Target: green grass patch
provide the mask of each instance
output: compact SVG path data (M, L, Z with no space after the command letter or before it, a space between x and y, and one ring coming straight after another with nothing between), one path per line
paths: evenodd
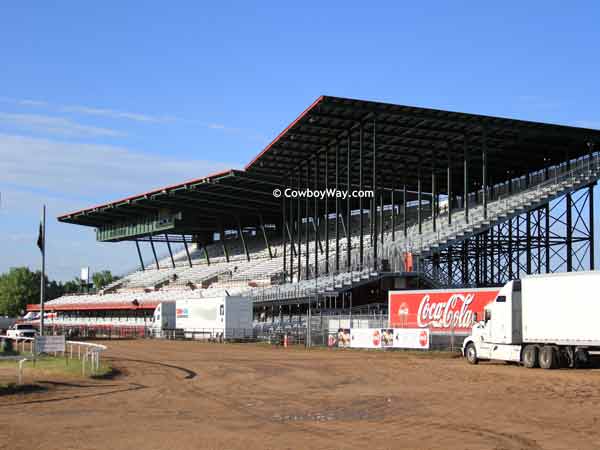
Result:
M79 377L83 376L83 362L76 358L71 359L60 356L40 356L34 361L27 361L23 364L25 377L40 379L44 377L59 375L65 375L75 377ZM85 376L88 377L100 378L105 377L113 372L112 368L108 363L101 360L99 368L92 375L89 361L86 362L85 369ZM18 363L16 360L0 360L0 368L15 368ZM24 353L23 357L31 358L31 354Z

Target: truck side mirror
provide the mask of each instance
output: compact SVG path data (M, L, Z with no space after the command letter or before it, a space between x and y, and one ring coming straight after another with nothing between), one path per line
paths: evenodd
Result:
M478 322L478 316L477 312L475 312L473 318L474 322Z

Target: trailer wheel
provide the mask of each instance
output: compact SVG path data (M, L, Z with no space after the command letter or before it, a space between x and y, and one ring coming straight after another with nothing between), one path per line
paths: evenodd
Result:
M541 368L546 369L555 369L559 366L557 361L558 357L556 350L553 346L546 345L542 347L539 356L539 363Z
M465 355L467 359L467 361L471 364L478 364L479 360L477 356L477 353L475 345L473 343L469 343L466 348L465 351Z
M523 349L522 360L524 367L529 368L534 368L538 367L538 347L534 345L528 345Z
M577 368L589 367L590 363L590 355L587 349L577 349L574 354L575 362L574 366Z

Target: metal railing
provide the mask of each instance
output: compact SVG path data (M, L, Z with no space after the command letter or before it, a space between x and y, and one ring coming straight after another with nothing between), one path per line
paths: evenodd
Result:
M101 353L108 349L105 345L95 343L67 340L65 343L65 350L62 354L66 361L76 358L81 361L82 367L82 376L86 376L86 373L93 375L97 374L101 363ZM35 363L38 358L38 354L35 345L35 338L29 337L16 337L2 335L0 340L8 340L15 341L15 347L18 353L20 344L22 353L26 355L26 344L29 343L29 353L32 357L24 357L19 359L18 366L17 383L21 386L23 377L23 364L28 361ZM58 356L59 352L55 352L53 356Z

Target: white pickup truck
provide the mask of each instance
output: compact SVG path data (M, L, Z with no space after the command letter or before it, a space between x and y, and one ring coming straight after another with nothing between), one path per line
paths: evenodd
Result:
M37 335L37 331L33 325L27 324L15 324L7 330L7 337L16 339L20 338L33 338Z
M528 276L520 280L510 281L502 288L494 301L486 306L484 321L477 323L472 330L472 334L465 339L463 345L463 354L471 364L475 364L480 360L497 360L519 363L528 368L540 367L547 369L585 365L589 362L590 351L600 351L600 303L597 290L600 286L600 271L590 271L555 274Z

